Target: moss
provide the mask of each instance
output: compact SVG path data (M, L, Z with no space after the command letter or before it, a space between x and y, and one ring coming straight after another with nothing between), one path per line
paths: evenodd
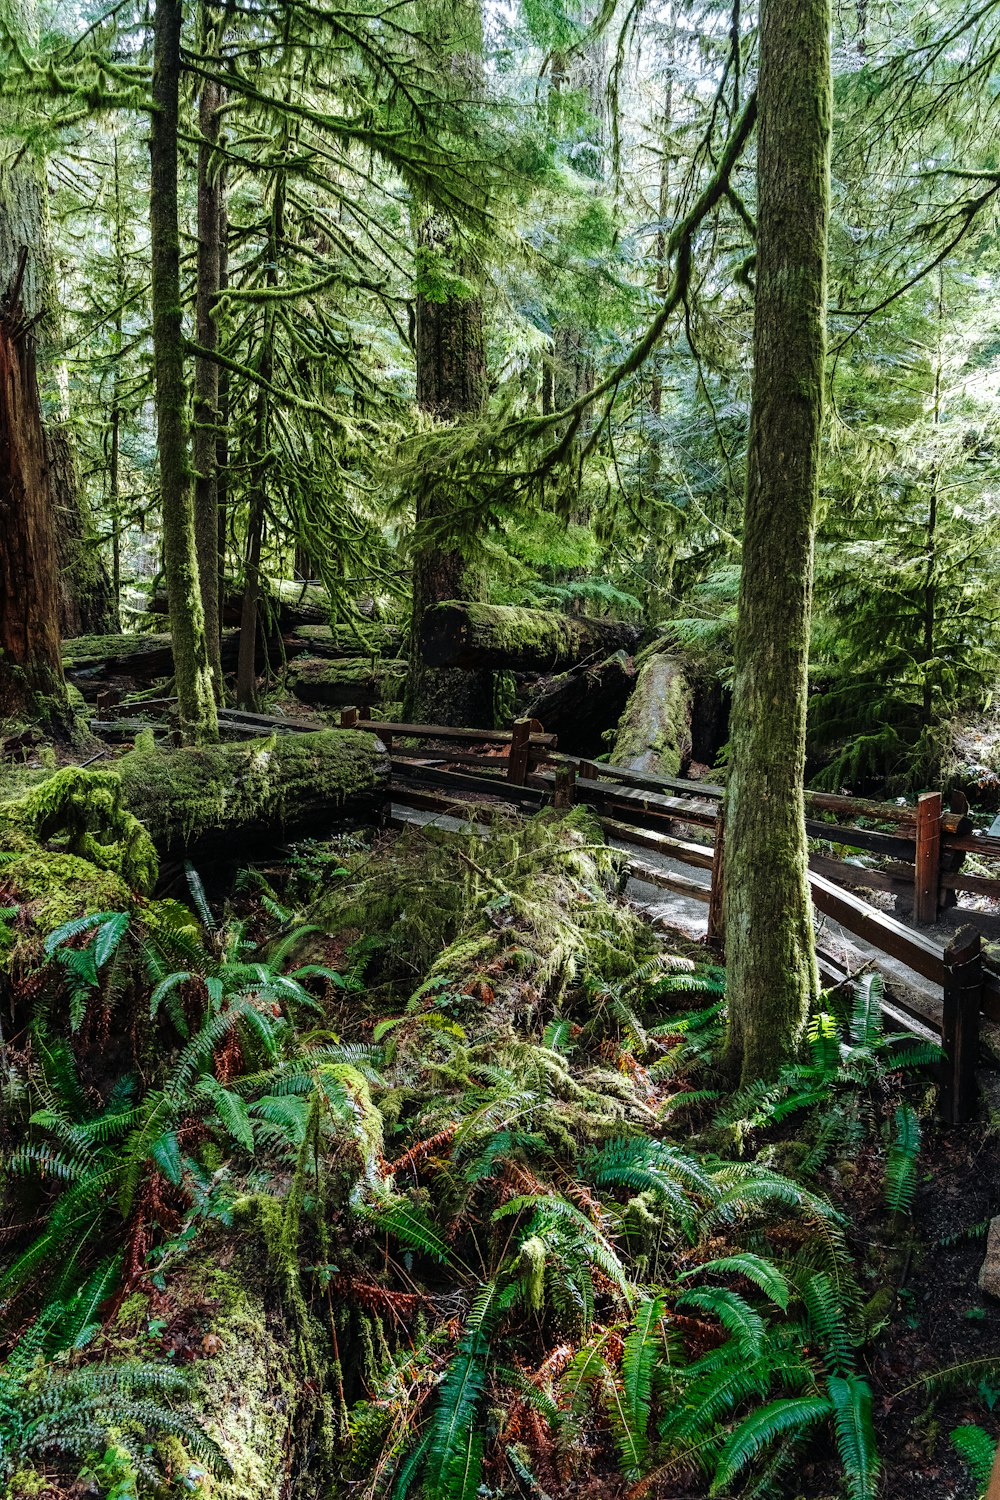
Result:
M21 1469L11 1477L3 1493L3 1500L46 1500L55 1493L51 1483L33 1467L29 1469Z
M681 664L676 657L658 654L647 659L639 672L634 689L617 728L609 757L610 763L652 774L678 776L691 757L692 693Z
M407 669L405 662L381 662L376 665L366 660L331 661L319 658L302 658L294 663L290 673L289 684L293 693L303 702L334 707L378 701L398 695L405 681Z
M98 870L110 872L120 877L131 889L146 893L152 890L159 872L155 850L145 828L123 805L121 784L116 772L66 767L15 799L0 805L0 837L10 849L27 840L36 845L58 844L60 851L87 861Z
M388 774L388 760L377 739L360 731L326 730L315 733L280 735L252 742L170 750L139 745L117 763L125 803L145 825L159 848L178 848L215 835L237 836L280 830L293 824L330 817L352 799L368 800L374 810L381 801Z
M45 936L67 921L90 912L129 909L133 894L119 876L110 871L97 869L90 861L73 855L34 849L20 854L2 865L3 883L18 903L30 909L33 929ZM3 930L0 926L0 958L6 957L12 945L3 946Z

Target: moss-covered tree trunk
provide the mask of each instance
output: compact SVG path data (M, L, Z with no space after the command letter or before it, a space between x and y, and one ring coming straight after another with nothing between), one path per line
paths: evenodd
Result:
M36 370L35 345L29 324L42 310L44 275L41 259L43 224L41 185L31 166L23 164L11 169L0 168L0 721L32 721L58 733L69 729L72 721L61 667L57 539Z
M461 276L474 274L455 254L453 227L438 214L426 216L418 233L418 285L415 316L415 351L418 407L443 422L460 422L482 412L488 392L482 299L477 293L441 295L434 287L436 268L442 266ZM422 618L427 607L444 600L478 598L482 583L459 548L424 538L419 544L413 563L412 648L405 711L413 721L489 727L493 719L492 675L489 671L465 672L432 669L423 660L419 647ZM426 34L440 45L443 67L463 94L481 87L482 21L477 0L425 0L423 11ZM446 522L450 504L431 482L417 496L416 517L417 527Z
M797 1045L817 983L803 803L807 669L814 534L818 497L824 380L831 104L829 0L762 0L760 18L757 293L754 334L754 368L742 574L737 632L726 826L726 928L731 1064L745 1080L770 1076Z
M195 523L201 595L205 624L206 643L217 701L221 698L222 684L220 634L218 481L217 476L217 444L219 417L219 365L209 356L218 348L218 332L215 315L220 291L223 166L218 152L222 90L214 80L203 81L199 102L198 201L198 248L196 314L197 342L208 354L197 358L195 365L194 413Z
M180 0L155 0L150 153L150 230L155 397L160 474L164 567L168 595L181 733L189 744L212 740L217 736L216 710L199 577L192 484L189 464L181 306L177 172L180 53L182 11Z

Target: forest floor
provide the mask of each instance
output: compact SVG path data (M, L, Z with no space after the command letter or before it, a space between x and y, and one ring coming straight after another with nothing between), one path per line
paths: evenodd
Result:
M1000 1162L994 1133L979 1123L953 1129L941 1128L925 1136L919 1188L913 1205L912 1254L908 1255L891 1319L880 1337L871 1361L876 1427L885 1465L885 1500L965 1500L977 1493L973 1482L945 1435L963 1423L976 1423L996 1434L1000 1425L1000 1379L994 1372L970 1389L930 1399L926 1379L937 1372L995 1353L1000 1346L1000 1303L978 1292L977 1279L983 1257L985 1225L1000 1206ZM852 1205L856 1235L878 1235L885 1217L877 1202L864 1217L864 1202L855 1199Z

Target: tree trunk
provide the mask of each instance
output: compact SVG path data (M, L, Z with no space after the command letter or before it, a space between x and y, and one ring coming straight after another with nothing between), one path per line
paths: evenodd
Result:
M412 721L485 727L493 723L492 675L488 672L462 673L431 670L419 650L424 611L441 600L478 598L482 584L459 549L422 540L413 563L412 645L405 711ZM414 320L418 407L441 421L458 422L481 413L488 395L482 301L479 295L435 297L419 286ZM444 74L454 77L465 94L481 84L482 23L477 0L455 0L450 4L430 5L427 31L441 36ZM454 244L452 226L433 213L422 223L418 237L418 262L431 271L436 262L452 263ZM429 480L416 499L416 527L448 516L449 501ZM470 269L456 262L454 268L460 275Z
M219 412L219 366L212 358L199 356L195 363L194 421L195 525L202 605L204 614L206 642L216 700L221 701L222 675L220 648L219 563L219 537L217 451ZM213 80L203 80L199 104L200 139L198 153L198 255L196 309L196 340L203 349L214 352L218 346L218 330L214 314L220 291L223 170L217 151L220 133L221 87Z
M215 739L218 730L199 576L193 497L189 465L181 306L177 175L181 18L181 0L156 0L155 10L150 147L150 231L155 391L163 530L164 569L168 595L181 732L187 742L196 743Z
M625 651L619 651L597 664L577 668L552 678L534 687L534 695L524 711L524 716L539 719L546 732L558 734L560 749L568 753L592 757L606 751L603 735L609 724L616 722L623 711L636 681L635 665Z
M640 637L640 628L626 623L516 607L453 601L436 605L425 613L421 635L421 650L430 667L555 672L590 661L599 661L619 650L634 651Z
M42 239L42 189L30 166L21 166L8 172L0 168L0 720L26 720L58 733L68 732L73 725L61 667L57 541L36 372L35 345L26 323L41 312L43 276L36 259Z
M690 763L692 751L692 689L687 679L683 662L668 654L654 654L642 665L631 697L618 725L614 742L608 757L611 764L646 773L674 777L681 775Z
M61 635L65 637L120 631L118 595L101 554L96 530L86 500L81 492L75 454L70 433L64 424L49 422L45 428L46 462L56 526L59 569L59 607Z
M167 750L136 749L119 760L115 767L122 781L124 806L142 821L159 851L176 854L198 847L220 850L224 857L241 844L304 829L315 836L345 817L377 823L386 807L390 765L384 746L374 735L357 731L327 730L314 733L287 734L243 744Z
M746 510L738 623L726 821L726 931L730 1017L729 1062L745 1081L771 1076L798 1045L817 984L803 804L807 670L814 532L818 499L824 380L831 104L829 0L761 0L758 172L758 271Z

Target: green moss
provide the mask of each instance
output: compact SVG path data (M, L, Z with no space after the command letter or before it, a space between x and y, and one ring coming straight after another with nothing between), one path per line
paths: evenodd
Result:
M139 746L117 763L125 803L145 825L158 846L176 848L205 836L278 830L302 817L315 818L331 813L352 797L368 795L379 799L389 771L385 752L371 735L357 731L328 730L315 733L280 735L247 743L196 747L172 750Z
M145 828L123 805L121 784L116 772L66 767L11 801L0 804L0 839L9 848L25 847L25 839L37 846L56 845L58 850L120 877L135 891L151 892L159 872L155 850Z
M690 758L692 695L682 664L674 657L658 654L647 659L639 672L634 689L617 728L609 758L612 764L626 766L639 771L668 776L678 776Z
M92 911L127 910L131 905L132 893L119 876L110 871L97 869L90 861L74 855L34 849L17 855L2 865L3 882L18 903L29 908L34 930L45 936L67 921ZM12 944L3 949L2 928L0 928L0 959L10 952Z

